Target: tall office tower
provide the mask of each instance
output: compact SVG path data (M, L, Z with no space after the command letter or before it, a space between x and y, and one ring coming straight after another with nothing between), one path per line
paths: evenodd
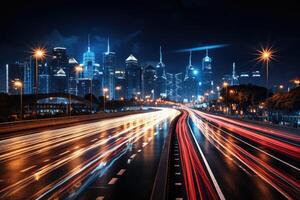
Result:
M104 88L108 88L108 91L109 99L114 99L115 89L115 68L116 64L115 59L116 55L115 52L111 52L110 49L110 45L109 40L108 38L107 47L107 51L103 53L103 62L104 78L104 82L103 86Z
M34 70L32 60L32 58L31 55L29 61L25 61L24 72L24 94L32 94L33 92L33 87L34 81L33 83L34 77Z
M199 94L200 96L200 89L201 85L200 78L200 70L192 65L192 52L190 52L189 59L189 64L186 69L186 73L184 79L183 87L183 91L184 101L192 101L197 100L198 96Z
M166 73L166 97L169 99L173 100L174 98L175 83L174 74L168 73Z
M90 38L88 35L88 47L87 51L83 54L83 58L84 76L86 78L93 78L93 73L95 66L95 53L91 51L90 46Z
M69 66L69 79L68 83L69 87L68 86L69 90L68 93L76 95L76 91L77 87L76 85L77 83L77 79L79 76L78 72L76 72L76 66L80 65L79 64L75 58L69 58L68 62Z
M53 74L51 78L51 82L55 84L50 85L52 86L52 91L56 93L68 93L68 77L65 71L61 68L59 68L61 69L54 74Z
M162 61L162 50L160 45L160 60L156 67L156 78L155 83L156 81L155 96L156 98L161 97L165 97L167 96L166 91L167 88L166 87L167 81L165 69L165 65Z
M97 97L102 96L103 94L103 68L101 68L100 64L95 63L95 66L93 74L93 94Z
M213 89L212 86L212 65L211 67L212 60L208 55L208 50L206 50L206 55L202 60L202 71L203 75L202 80L202 92L204 93L209 92Z
M19 94L19 90L18 92L13 85L13 81L18 80L22 80L20 81L24 82L24 70L25 68L24 63L16 62L15 63L7 64L6 63L5 72L5 92L9 94Z
M232 80L231 85L238 85L238 77L236 73L235 66L235 62L233 62L232 76Z
M125 70L126 88L126 98L129 99L136 97L140 97L142 90L141 92L142 82L142 70L140 66L138 64L138 60L131 54L125 61Z
M67 55L66 48L62 47L55 47L52 52L52 56L49 60L49 64L50 72L49 71L50 79L50 87L49 91L52 92L64 91L66 92L68 91L68 87L69 71L70 73L69 66L69 60ZM57 82L58 78L60 81L58 82L64 82L67 84L61 85ZM67 79L63 81L61 79Z
M178 102L182 101L183 91L183 73L179 72L181 73L178 73L174 75L175 84L174 99L172 99Z
M125 70L123 68L119 68L115 70L115 99L117 100L124 99L126 95L126 87Z
M50 80L49 71L49 67L47 63L42 61L43 62L38 62L38 67L39 71L38 78L38 92L42 94L46 94L49 93L49 84Z
M154 92L156 85L155 86L156 73L156 69L151 65L149 65L145 67L143 71L143 97L146 98L146 97L150 99L150 98L153 99L154 97L153 90Z
M90 81L93 79L87 78L78 78L77 85L78 92L77 95L83 97L88 94L90 94L91 90L91 86L92 82Z

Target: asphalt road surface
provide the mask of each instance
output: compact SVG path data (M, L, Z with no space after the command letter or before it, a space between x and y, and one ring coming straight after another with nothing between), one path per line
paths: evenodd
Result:
M162 109L158 111L132 115L81 124L77 124L73 126L48 130L35 131L32 134L28 133L17 136L7 137L0 139L0 199L105 199L149 199L151 194L153 184L162 148L166 137L169 131L169 124L180 113L174 109Z
M176 129L176 133L180 151L181 163L187 195L189 199L299 199L300 195L300 135L295 132L291 133L275 127L274 128L219 116L198 111L186 108L178 121Z

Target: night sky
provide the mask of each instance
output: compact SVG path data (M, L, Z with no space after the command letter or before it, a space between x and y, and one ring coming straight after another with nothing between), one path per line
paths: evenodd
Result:
M16 1L10 0L8 5L1 5L0 60L1 68L5 63L23 59L30 55L30 49L35 46L42 45L48 48L55 46L66 46L70 55L75 56L78 61L82 62L82 53L86 50L87 34L91 35L91 48L96 54L98 64L102 59L102 53L106 47L106 39L109 35L111 42L111 49L117 53L118 61L118 66L122 66L128 55L132 53L141 61L159 61L159 45L163 46L164 56L163 60L169 72L177 72L184 71L188 61L188 53L174 53L179 49L215 44L229 44L229 47L211 50L209 53L213 60L213 70L216 79L226 73L231 73L232 62L236 62L237 72L261 69L262 65L256 61L256 50L263 46L272 45L276 51L276 60L270 64L271 82L275 84L287 81L296 77L300 77L300 66L299 62L300 52L298 48L300 44L300 9L297 4L286 1L246 1L219 1L213 0L205 1L189 0L181 1L177 0L169 1L88 1L60 0L46 1ZM193 65L200 65L205 52L193 52Z

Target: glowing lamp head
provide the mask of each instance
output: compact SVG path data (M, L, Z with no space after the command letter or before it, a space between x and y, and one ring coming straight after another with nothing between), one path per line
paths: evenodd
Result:
M16 80L15 82L14 80L14 86L17 88L21 88L23 85L21 81L20 80Z
M223 87L227 87L229 84L226 82L224 82L223 85Z
M41 59L45 57L46 53L46 51L45 50L41 48L36 48L38 49L34 49L34 57L38 59Z
M103 92L108 92L109 91L108 88L103 88Z
M196 75L198 74L198 70L193 70L193 74Z
M78 73L83 71L83 67L79 65L75 67L75 71L78 72Z
M275 51L271 48L263 48L260 50L258 50L259 56L258 60L262 61L266 61L266 62L273 59L274 57L273 55Z

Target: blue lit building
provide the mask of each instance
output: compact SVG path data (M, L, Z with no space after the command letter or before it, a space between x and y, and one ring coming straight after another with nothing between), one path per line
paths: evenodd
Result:
M208 50L206 50L206 55L202 60L202 92L204 93L208 92L209 93L212 89L213 91L213 87L212 70L212 60L208 55Z
M103 68L101 68L100 64L95 63L95 67L93 75L93 94L97 97L102 96L103 92L103 77L104 75Z
M153 91L155 90L155 86L156 70L152 65L147 65L143 70L143 97L146 98L146 97L150 99L151 98L152 100L153 96L152 90Z
M183 85L183 96L184 101L188 101L188 102L197 100L199 96L200 95L202 83L201 82L201 70L195 66L192 65L192 52L190 52L189 59L189 63L186 69L185 78L184 76Z
M160 46L160 60L156 67L156 78L155 83L156 81L156 87L154 93L156 98L162 97L166 97L167 95L167 79L165 69L165 65L162 61L162 50Z
M103 68L104 72L103 77L104 81L103 86L104 88L108 88L108 93L109 99L114 99L115 97L115 71L116 63L115 59L116 57L115 52L111 52L110 49L109 38L108 40L107 47L107 51L103 53Z
M138 60L131 54L125 61L125 69L126 89L126 98L129 99L136 97L140 97L142 90L142 70L138 63Z
M24 82L24 73L25 67L24 63L19 62L15 62L15 63L6 64L5 69L5 92L9 94L17 94L20 92L18 91L17 91L13 85L13 81L18 80Z
M124 99L126 96L126 87L125 70L123 68L119 68L115 70L115 99L117 100Z
M93 78L93 74L95 67L95 53L91 51L90 46L90 39L88 35L88 47L87 51L83 54L83 58L84 76L86 78Z
M69 84L68 84L70 69L69 60L67 55L66 48L62 47L55 47L52 52L52 56L49 60L49 73L45 71L46 72L39 72L39 74L46 74L48 73L50 77L50 87L49 92L53 93L58 92L68 92L68 88ZM42 70L45 70L45 65L43 68Z

